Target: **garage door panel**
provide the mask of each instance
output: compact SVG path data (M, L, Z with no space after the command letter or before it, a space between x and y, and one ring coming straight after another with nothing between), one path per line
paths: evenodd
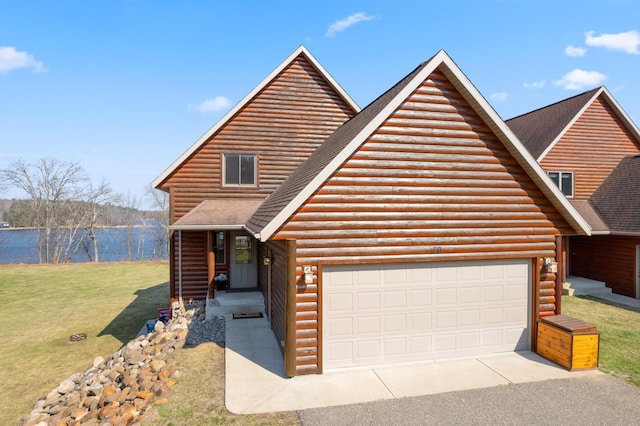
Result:
M356 293L357 299L357 305L358 309L362 311L371 310L380 310L381 306L381 295L379 291L365 291Z
M384 308L389 309L406 309L407 305L407 294L406 290L384 290L383 293L383 304Z
M376 265L343 265L325 266L323 270L323 369L389 364L452 357L467 356L524 349L528 348L528 301L530 274L528 260L511 261Z

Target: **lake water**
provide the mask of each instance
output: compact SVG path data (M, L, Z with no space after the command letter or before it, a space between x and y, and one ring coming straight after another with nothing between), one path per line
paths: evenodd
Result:
M31 264L38 264L37 247L37 231L33 229L0 229L0 264L14 264L18 263ZM133 229L131 239L131 261L167 260L167 246L160 244L157 239L155 225L137 226ZM99 262L109 262L128 261L127 244L127 228L123 227L115 228L101 228L97 230L99 257ZM71 258L71 262L76 263L89 262L91 260L84 249L80 248L76 254ZM89 247L91 254L93 256L93 248Z

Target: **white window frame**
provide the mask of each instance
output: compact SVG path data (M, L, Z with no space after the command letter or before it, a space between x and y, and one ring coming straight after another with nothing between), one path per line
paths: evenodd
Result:
M564 195L568 198L573 198L574 194L574 185L575 187L574 178L574 173L567 171L548 171L547 174L558 187ZM570 176L571 183L570 188L564 188L563 185L563 178L564 174ZM553 180L552 174L558 174L557 183ZM569 190L567 194L565 191L565 189Z
M222 180L223 186L244 187L257 187L257 180L258 172L257 170L258 156L255 154L237 153L224 153L222 156ZM227 156L238 156L239 163L241 163L243 157L253 157L253 183L240 183L242 181L241 170L241 164L238 165L239 168L238 173L239 173L238 177L239 183L228 183L227 180L227 172L226 168L227 160Z

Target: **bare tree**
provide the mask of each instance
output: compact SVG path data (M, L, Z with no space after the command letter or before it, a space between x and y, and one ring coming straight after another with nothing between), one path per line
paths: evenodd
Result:
M38 243L38 263L51 263L68 262L78 250L83 239L88 235L93 242L93 261L98 261L98 249L96 229L97 221L102 204L117 199L112 196L110 186L104 181L95 187L77 162L43 158L30 165L22 159L10 164L9 168L0 170L0 183L20 189L29 195L34 216Z
M62 161L48 158L44 158L31 165L21 159L13 163L6 169L0 170L0 179L5 185L9 185L22 190L28 194L33 204L33 210L35 214L38 239L38 263L49 263L55 261L51 247L52 237L52 230L56 229L61 219L61 213L64 209L64 202L71 200L77 200L81 192L82 185L86 182L87 178L79 164L73 161Z
M124 222L126 229L125 241L127 249L127 257L128 261L132 261L132 239L136 221L140 215L138 210L140 206L140 200L129 192L127 194L124 198L122 206L124 209Z
M146 191L147 197L150 201L152 207L158 214L154 217L156 220L156 224L151 228L152 230L154 241L154 253L156 253L156 257L162 257L164 253L167 253L169 240L169 197L167 193L149 186Z

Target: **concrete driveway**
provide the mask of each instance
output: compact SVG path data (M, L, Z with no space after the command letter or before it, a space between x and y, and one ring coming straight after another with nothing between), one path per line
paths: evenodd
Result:
M529 351L470 358L426 362L406 365L349 370L287 378L284 374L283 357L266 318L233 319L231 315L227 315L225 361L226 365L225 404L232 413L245 414L288 411L390 400L409 397L485 388L512 388L517 384L556 379L602 377L603 373L596 370L569 372Z

